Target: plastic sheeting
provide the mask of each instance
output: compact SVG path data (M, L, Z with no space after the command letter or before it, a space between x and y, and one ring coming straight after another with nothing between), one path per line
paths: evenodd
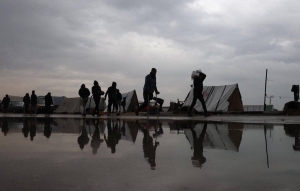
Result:
M238 88L238 84L231 84L233 85L215 86L204 86L203 91L203 95L206 105L208 111L228 111L229 101L228 101L230 97L233 93L236 88ZM192 88L189 93L187 97L183 106L183 107L192 105L191 104L193 99L193 88ZM202 105L198 99L194 108L195 109L199 112L203 111Z

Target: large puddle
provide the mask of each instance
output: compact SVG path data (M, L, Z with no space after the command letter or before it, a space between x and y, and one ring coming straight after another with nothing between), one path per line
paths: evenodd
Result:
M299 190L300 164L300 144L299 139L300 125L261 125L233 123L207 123L195 121L151 120L104 120L82 119L0 118L0 123L2 132L0 136L0 171L1 175L0 182L2 190L162 190Z

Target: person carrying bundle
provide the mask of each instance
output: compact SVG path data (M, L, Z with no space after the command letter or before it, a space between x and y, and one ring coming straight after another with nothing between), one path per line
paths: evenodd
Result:
M201 103L206 117L211 115L207 112L207 110L206 105L204 100L202 92L203 90L203 81L205 80L206 76L199 68L199 70L193 71L191 77L193 81L193 100L191 105L188 111L188 116L192 116L192 112L198 98Z

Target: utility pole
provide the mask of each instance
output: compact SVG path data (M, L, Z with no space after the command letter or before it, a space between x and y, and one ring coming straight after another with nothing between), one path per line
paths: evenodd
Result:
M264 111L266 111L266 99L267 93L266 95L267 81L267 77L268 69L266 69L266 73L265 82L265 88L264 101Z

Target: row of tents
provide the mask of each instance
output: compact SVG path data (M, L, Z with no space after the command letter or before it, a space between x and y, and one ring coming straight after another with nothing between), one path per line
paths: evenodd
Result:
M239 89L238 84L231 84L233 85L213 86L204 86L203 93L204 99L206 103L207 110L211 112L220 111L224 112L229 111L244 111L242 99ZM71 98L61 97L60 102L57 108L53 113L63 114L63 113L67 114L71 114L82 113L83 109L82 104L80 97ZM126 103L125 110L128 112L133 112L135 108L139 106L138 98L135 90L122 94L122 98L126 98ZM193 99L193 87L187 95L183 103L180 107L180 111L186 111L191 104ZM90 98L88 102L87 107L89 109L90 113L95 106L94 99ZM106 105L104 98L101 98L100 105L100 110L105 111L107 106ZM202 112L203 110L202 106L199 100L198 100L194 108L199 112ZM172 107L170 107L169 111L174 111Z

